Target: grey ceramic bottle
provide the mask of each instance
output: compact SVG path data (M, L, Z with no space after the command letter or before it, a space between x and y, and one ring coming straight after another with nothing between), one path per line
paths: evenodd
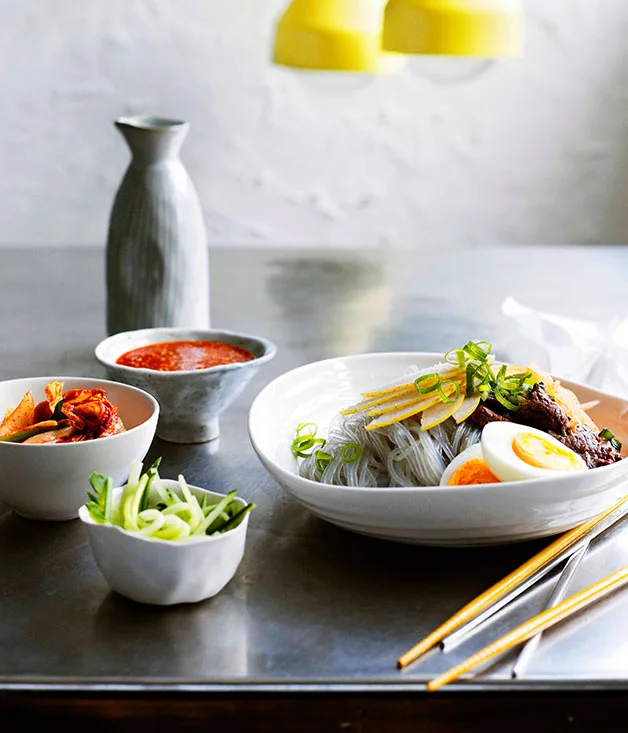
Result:
M107 334L143 328L176 326L202 329L209 327L209 259L204 218L195 188L178 155L189 128L188 122L177 120L149 117L124 117L114 121L130 147L132 158L118 191L111 211L106 252Z

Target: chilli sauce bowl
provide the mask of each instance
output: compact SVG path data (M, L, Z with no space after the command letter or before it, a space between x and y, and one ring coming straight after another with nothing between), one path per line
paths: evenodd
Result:
M44 387L54 379L63 383L65 389L103 389L107 397L116 408L125 428L123 433L79 442L56 444L31 444L0 442L0 500L21 516L38 520L59 521L75 519L85 499L91 473L98 472L111 476L118 484L126 480L131 462L144 459L154 437L159 413L159 404L150 394L131 386L101 379L67 377L35 377L0 382L0 414L4 415L8 409L16 407L26 392L31 390L36 404L44 399Z
M207 442L216 439L220 433L219 417L237 398L261 366L274 358L277 350L273 343L260 337L237 332L215 329L199 330L173 327L144 329L119 333L109 337L97 345L94 353L98 362L105 367L110 378L139 388L153 395L160 404L160 414L156 434L161 439L172 443L191 444ZM254 356L251 360L186 371L161 371L118 364L117 360L129 351L149 345L180 341L210 341L228 344L250 352Z

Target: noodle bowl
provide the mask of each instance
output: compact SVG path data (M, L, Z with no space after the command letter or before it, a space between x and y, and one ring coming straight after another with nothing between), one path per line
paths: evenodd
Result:
M363 393L415 368L428 369L444 357L440 353L396 352L353 355L314 362L285 372L266 385L255 398L249 412L248 431L252 446L271 479L259 489L270 493L280 488L315 516L351 531L383 539L433 546L464 546L498 544L544 537L565 531L591 518L610 506L625 494L628 461L621 461L604 467L534 480L474 485L439 485L435 481L429 486L361 486L324 483L301 476L298 469L308 458L295 458L291 448L296 426L303 420L316 421L321 438L331 439L325 445L317 444L325 453L332 454L336 424L351 425L353 431L359 428L359 416L337 416L343 408L359 401ZM563 382L564 386L574 391L583 406L595 402L589 413L597 425L610 425L620 441L628 445L628 401L579 384ZM353 461L348 473L364 471L359 461ZM382 427L369 432L369 439L391 429ZM423 432L433 436L441 432L437 429ZM442 429L448 432L451 423L442 423ZM344 440L356 442L351 432Z

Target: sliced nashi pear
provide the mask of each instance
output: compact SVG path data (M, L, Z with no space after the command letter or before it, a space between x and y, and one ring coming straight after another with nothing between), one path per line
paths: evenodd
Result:
M397 400L404 396L413 397L419 397L414 384L412 386L406 389L402 390L373 399L365 399L341 411L340 414L344 416L353 414L367 410Z
M367 410L367 415L373 417L393 412L403 407L414 405L419 406L422 402L426 402L433 399L433 395L419 395L415 389L414 394L410 393L406 393L401 396L374 407Z
M366 425L366 430L374 430L378 428L385 427L402 420L420 413L429 408L435 405L444 404L437 393L430 393L429 398L415 403L397 408L395 411L386 413L381 415ZM455 390L454 385L447 385L443 391L448 396L452 394Z
M444 422L452 416L461 406L465 399L465 394L461 391L457 398L452 402L441 402L422 412L421 427L422 432L428 430Z
M451 416L452 416L458 425L470 417L480 404L481 398L479 394L464 398L463 400Z
M455 365L442 362L427 368L425 368L411 375L406 375L398 379L393 382L383 386L380 389L368 392L363 392L362 395L365 399L370 398L375 398L392 394L400 390L413 388L415 382L418 378L432 374L437 374L443 379L454 379L465 374L465 370L461 369Z

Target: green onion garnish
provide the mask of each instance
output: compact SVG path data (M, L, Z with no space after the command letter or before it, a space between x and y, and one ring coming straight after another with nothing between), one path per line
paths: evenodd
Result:
M465 353L463 349L453 349L445 354L444 361L452 365L455 365L462 369L465 367L466 362L467 358Z
M610 443L613 448L620 451L622 447L622 442L618 441L613 432L609 428L605 428L599 432L599 437L609 443Z
M332 455L321 450L318 450L316 453L315 462L316 470L322 474L333 459Z
M440 385L440 376L436 373L431 373L417 378L414 383L416 389L419 394L428 394L437 391Z
M481 342L475 343L470 340L462 349L473 359L485 362L491 350L492 345L485 342ZM483 349L480 344L484 344L487 349Z
M359 445L355 444L348 444L343 447L341 454L342 458L345 463L352 463L360 459L361 453L361 449Z
M451 403L455 402L459 399L461 392L460 384L458 382L451 380L445 380L438 385L437 391L441 400L446 403ZM453 386L455 389L454 393L450 398L445 391L449 386Z
M517 410L518 406L518 402L516 403L510 400L509 395L504 393L496 386L494 393L495 398L502 406L511 411Z
M324 446L326 441L321 438L316 438L317 428L317 424L310 422L305 423L301 423L297 426L295 439L292 441L291 450L295 458L306 458L310 456L313 450L317 445ZM308 434L303 434L305 430L309 430Z
M475 392L475 383L474 379L476 367L472 364L468 364L466 368L466 397L471 397Z

